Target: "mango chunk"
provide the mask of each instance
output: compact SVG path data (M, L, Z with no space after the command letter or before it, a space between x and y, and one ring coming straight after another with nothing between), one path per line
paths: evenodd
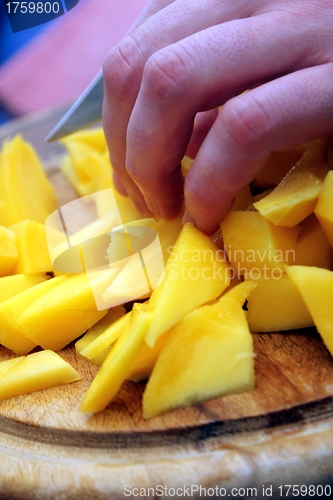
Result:
M8 227L16 223L27 219L39 222L44 223L49 214L57 208L57 202L54 189L46 176L40 161L33 148L23 140L21 136L17 136L5 143L1 152L0 167L0 224Z
M218 297L230 283L230 276L229 267L226 262L223 254L209 238L198 230L192 224L186 223L181 231L165 267L165 276L161 284L154 289L149 300L149 308L152 312L152 322L145 338L148 345L152 348L156 341L161 335L172 327L191 310L205 303Z
M143 417L148 419L170 410L228 394L253 390L255 384L253 340L242 308L244 301L256 284L245 281L220 298L217 303L200 307L187 315L171 330L170 335L158 358L148 382L143 397Z
M61 171L81 196L85 196L104 189L112 188L111 181L111 168L109 163L104 159L103 155L93 149L89 145L73 140L67 140L65 144L70 156L70 162L65 159L60 165Z
M333 272L328 270L316 267L300 266L289 266L287 270L288 275L298 289L312 317L313 321L327 348L333 357L333 297L332 293L333 287Z
M236 197L234 200L231 210L232 211L244 211L246 210L252 205L253 201L253 197L249 186L248 186L242 190Z
M26 354L34 348L39 343L30 339L26 336L22 327L18 321L19 317L36 301L54 288L58 286L64 281L65 277L59 277L39 283L34 286L27 289L0 304L0 343L6 347L12 350L19 355Z
M89 147L97 152L101 153L105 153L107 150L107 145L103 127L95 127L93 128L80 130L76 132L62 138L60 142L67 148L67 144L76 143L82 144Z
M94 413L103 410L117 393L123 382L127 377L133 362L143 341L148 325L151 320L151 315L146 304L136 303L132 309L131 320L129 326L119 338L105 360L85 395L80 408L83 413Z
M5 276L12 274L16 263L18 259L18 253L16 243L16 237L14 232L2 226L0 226L0 277Z
M131 312L130 312L120 318L110 325L99 335L85 346L82 349L80 353L82 357L84 357L95 363L99 365L102 363L98 362L103 359L105 354L119 337L127 330L131 320Z
M332 269L333 265L333 251L315 214L312 214L300 224L301 230L296 243L295 256L294 265L301 265L321 267L329 269Z
M330 169L333 169L333 137L332 135L328 137L327 150L327 159L329 166Z
M0 303L1 303L13 297L19 293L23 291L48 279L46 275L40 274L18 274L14 275L0 278Z
M61 163L60 168L63 174L68 180L79 194L83 196L105 189L112 188L121 217L123 224L141 218L141 214L135 207L132 201L127 197L120 194L115 187L112 178L112 169L106 144L104 133L102 128L96 128L72 134L61 141L68 151L68 155L64 157ZM98 206L99 214L105 214L104 200L101 197L98 201Z
M76 381L81 379L81 375L57 354L51 351L41 351L29 355L25 357L11 359L0 363L0 400L2 400L18 396Z
M298 224L313 212L322 184L329 169L328 165L323 161L314 157L310 153L305 152L299 161L286 175L278 186L269 194L258 202L254 203L254 207L266 218L273 223L277 225L292 227Z
M18 258L13 272L16 274L24 274L44 272L51 272L53 268L50 257L47 244L46 237L45 225L35 221L24 220L9 227L16 235L16 243L18 251Z
M268 275L274 273L281 274L284 270L285 263L293 263L295 256L296 241L300 231L298 227L293 228L281 227L273 224L257 212L243 211L245 212L230 212L222 221L220 225L224 241L224 247L231 265L238 277L251 272L255 278L258 274L264 273Z
M37 300L18 318L18 322L24 333L31 341L45 349L51 349L57 352L73 340L80 336L107 313L107 309L99 311L97 310L89 279L86 274L76 275L64 279L60 285L46 293ZM54 278L50 281L61 278L61 277Z
M109 310L105 316L92 326L82 338L76 342L75 346L76 354L80 357L85 359L89 359L88 356L84 356L82 353L87 347L101 335L102 335L104 331L120 318L124 316L126 312L125 308L122 306L117 306ZM95 356L91 356L92 359ZM101 351L104 349L102 347Z
M183 177L186 178L187 175L192 165L193 161L193 159L185 155L181 162L181 169Z
M148 379L163 348L169 336L169 331L158 338L155 344L152 348L147 345L145 341L142 342L134 359L129 372L126 379L131 380L137 382Z
M333 206L332 202L333 196L333 171L329 171L325 179L321 189L319 193L318 200L314 210L315 214L318 219L325 234L332 248L333 248Z
M255 177L255 184L263 188L268 187L277 186L282 180L285 176L299 160L305 150L304 146L281 152L276 152L272 154L266 163Z
M278 276L266 276L262 275L254 280L257 286L251 293L248 299L247 308L247 318L251 332L271 332L288 330L313 326L313 321L300 293L297 288L285 272Z

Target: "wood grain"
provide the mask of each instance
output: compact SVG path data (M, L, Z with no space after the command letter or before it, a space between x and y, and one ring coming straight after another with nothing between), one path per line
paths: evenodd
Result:
M113 499L124 498L124 486L152 488L160 484L172 487L195 484L207 487L258 487L257 498L262 498L262 484L330 483L333 458L333 361L316 331L312 328L293 332L265 334L253 334L255 353L256 387L252 393L227 396L168 413L148 421L142 420L141 403L144 383L125 382L118 394L105 411L89 417L80 413L79 406L84 394L97 371L96 367L76 357L73 344L67 347L59 353L83 375L82 381L0 402L0 499ZM49 168L48 173L58 192L60 205L77 196L55 168ZM8 359L14 355L8 350L0 347L0 359Z

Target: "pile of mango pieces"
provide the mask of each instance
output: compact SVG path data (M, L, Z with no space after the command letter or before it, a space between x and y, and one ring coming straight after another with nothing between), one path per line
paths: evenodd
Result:
M254 354L252 332L269 332L316 326L328 350L333 356L333 249L333 140L326 137L291 150L273 154L254 180L235 200L231 211L221 222L220 231L210 238L188 223L182 228L182 212L174 220L143 219L131 201L115 190L103 131L99 128L74 134L63 141L68 152L59 166L63 174L82 197L112 187L123 223L154 227L158 235L164 260L164 278L157 287L142 295L131 266L118 266L105 295L117 305L101 311L97 308L87 272L63 274L53 267L46 238L45 221L57 208L56 195L33 148L19 136L5 142L0 155L0 342L8 351L10 359L0 362L0 400L78 380L82 376L61 357L61 349L75 341L76 355L100 367L81 404L81 410L88 415L105 409L126 380L140 381L148 379L142 401L144 418L151 418L167 411L228 394L252 391L255 385ZM133 304L126 303L126 286L134 289L138 298ZM192 163L185 157L182 167L185 177Z

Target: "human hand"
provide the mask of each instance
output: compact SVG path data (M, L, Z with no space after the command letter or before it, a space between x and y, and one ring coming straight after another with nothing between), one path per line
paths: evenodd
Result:
M329 0L240 0L231 2L227 0L159 0L151 3L138 24L123 41L111 50L104 64L105 95L103 121L112 163L116 173L116 186L131 197L144 212L147 206L155 213L167 218L177 215L185 194L186 220L194 220L198 228L210 234L230 208L234 197L250 182L273 151L284 150L333 132L333 3ZM184 186L179 165L188 147L196 155ZM198 122L193 131L195 116ZM218 114L215 109L222 105Z

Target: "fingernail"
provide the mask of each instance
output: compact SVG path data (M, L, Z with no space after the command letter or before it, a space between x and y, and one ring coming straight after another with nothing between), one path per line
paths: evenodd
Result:
M196 223L192 215L186 210L183 216L182 223L184 226L187 223L192 223L196 228Z
M145 201L150 211L154 214L161 217L162 216L160 208L155 203L150 200L146 198L145 197Z

